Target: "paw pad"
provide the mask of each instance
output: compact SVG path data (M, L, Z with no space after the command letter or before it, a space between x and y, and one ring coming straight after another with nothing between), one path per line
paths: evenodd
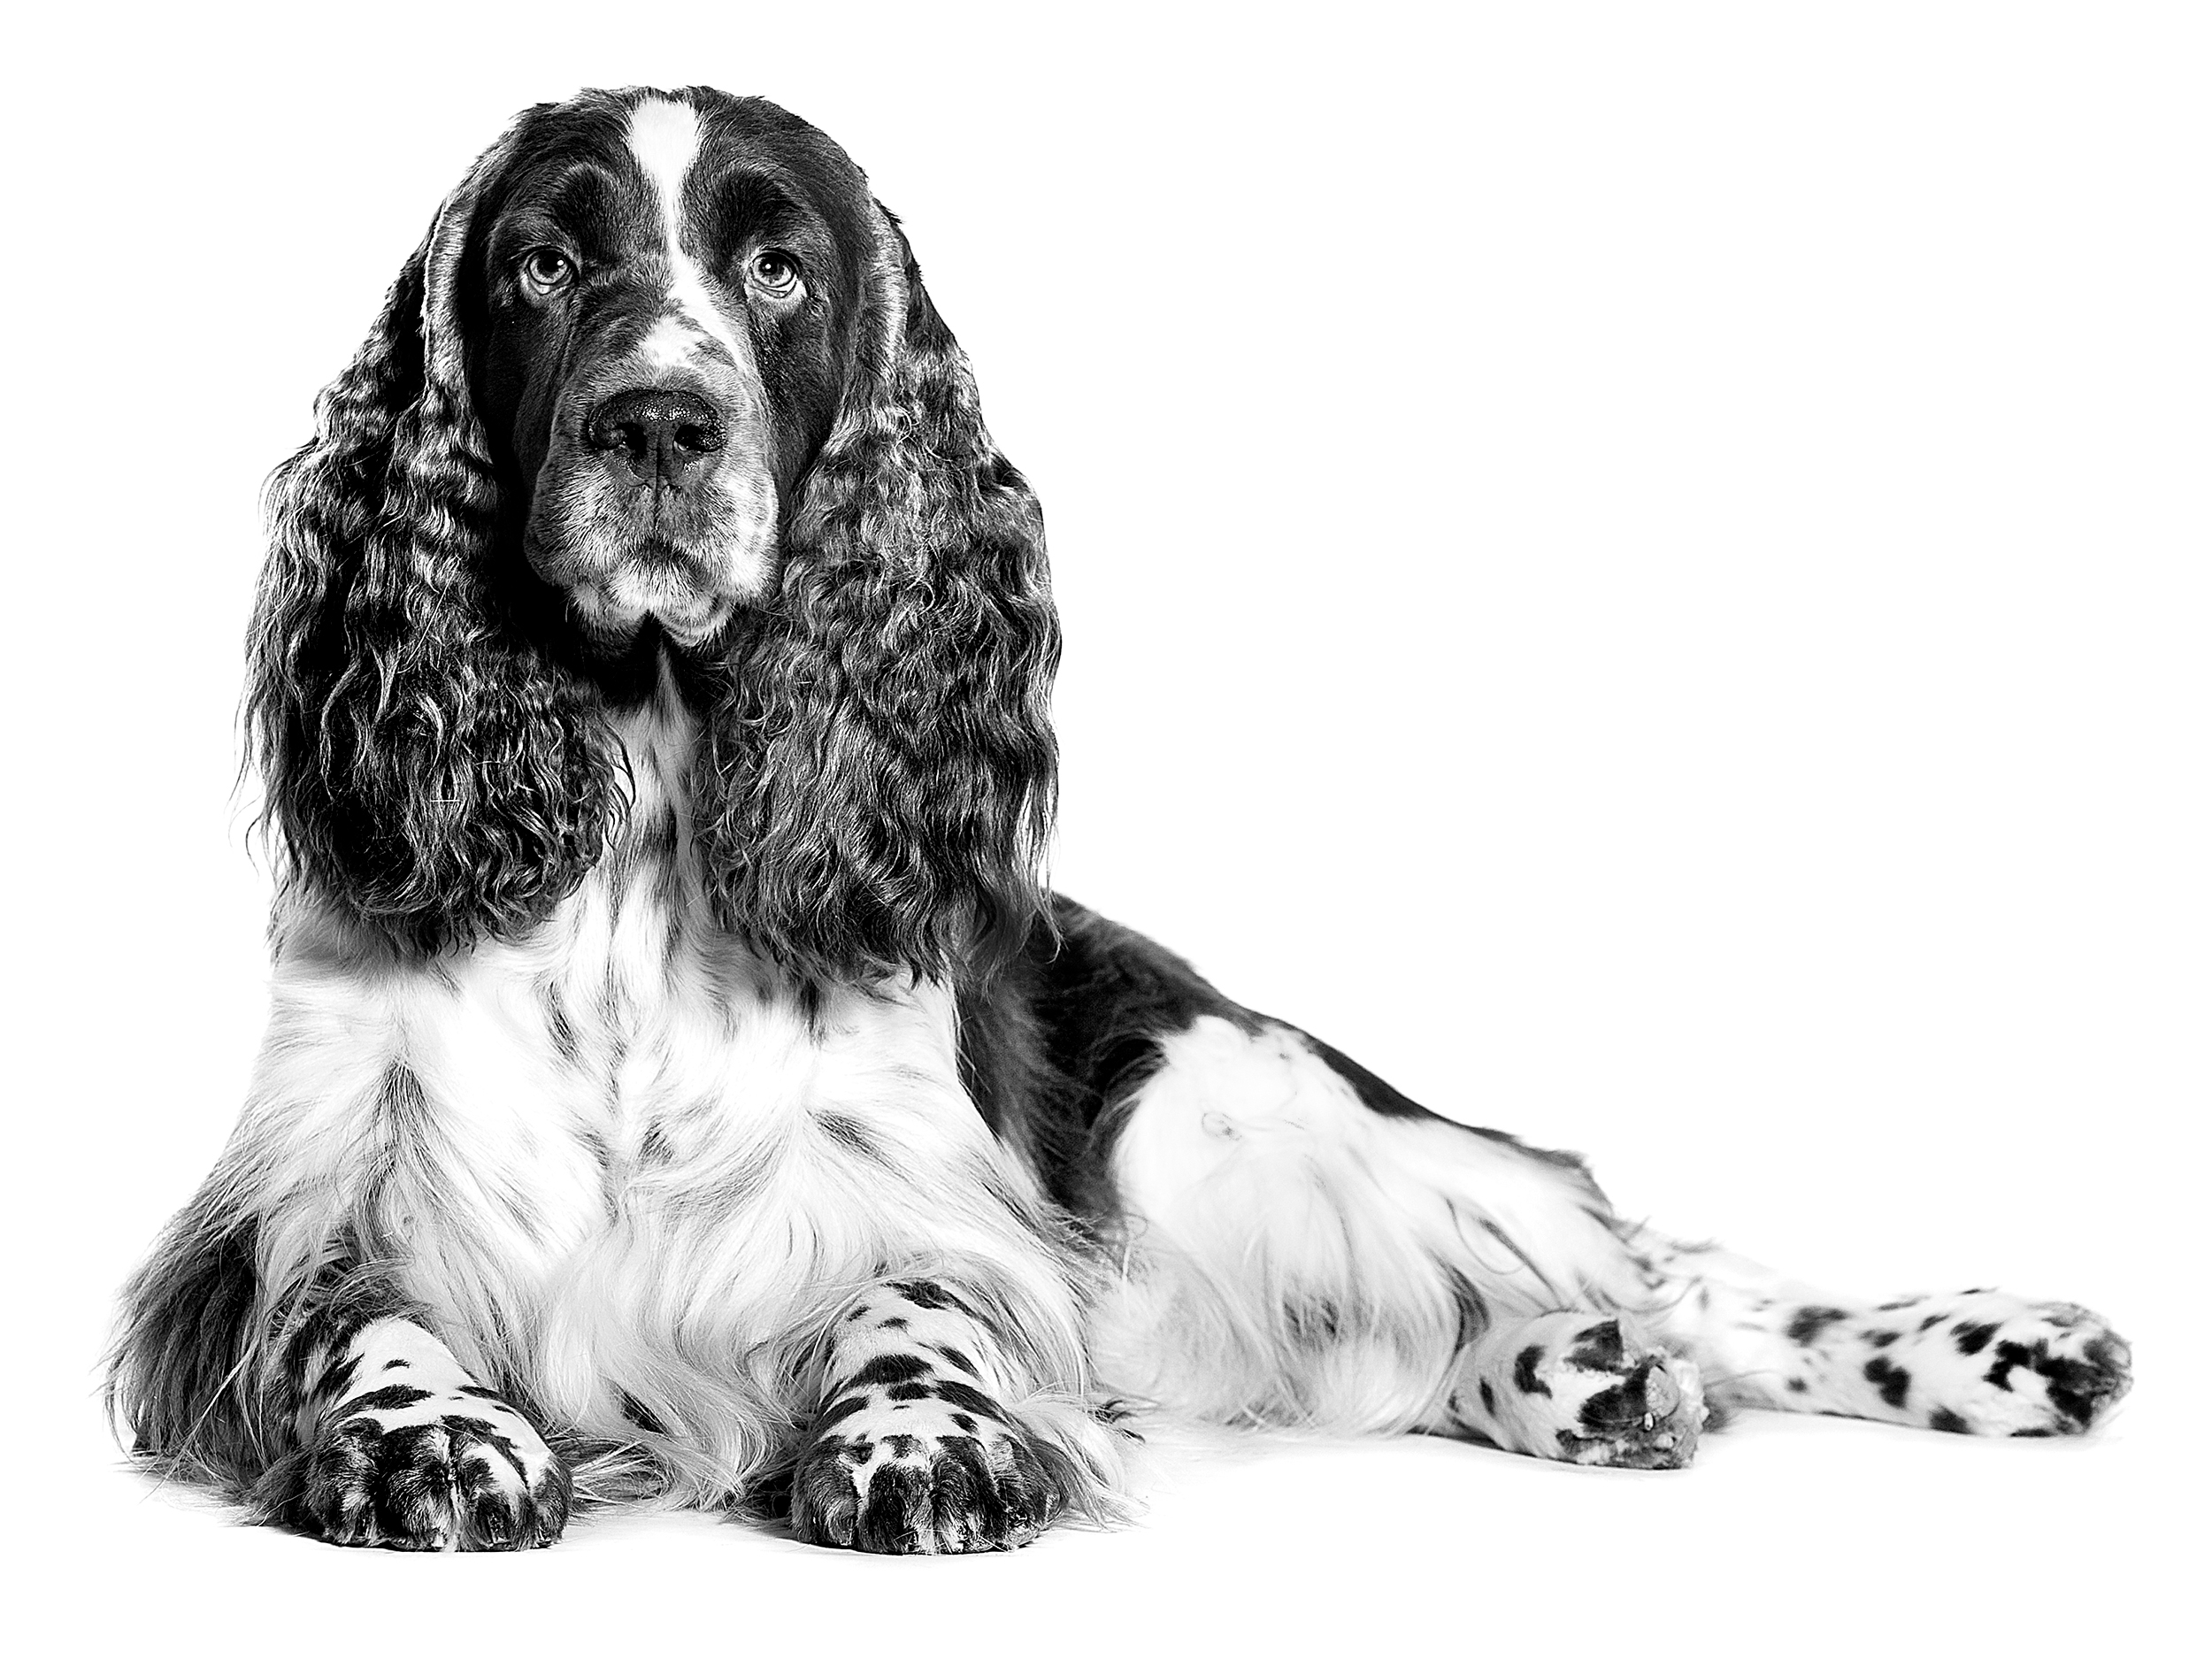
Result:
M1632 1321L1621 1317L1562 1312L1540 1317L1513 1331L1503 1377L1484 1377L1476 1393L1488 1422L1475 1424L1503 1444L1543 1455L1590 1464L1638 1468L1678 1468L1691 1460L1706 1415L1697 1368L1688 1358L1660 1350Z

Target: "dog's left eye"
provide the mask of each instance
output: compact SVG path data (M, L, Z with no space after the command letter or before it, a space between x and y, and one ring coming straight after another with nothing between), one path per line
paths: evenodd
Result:
M518 269L523 285L533 294L541 296L551 294L572 280L575 273L575 265L564 254L554 249L541 247L529 250L520 259Z
M753 282L773 297L783 298L790 296L799 288L800 271L797 262L789 255L776 250L764 250L756 253L749 263L748 273Z

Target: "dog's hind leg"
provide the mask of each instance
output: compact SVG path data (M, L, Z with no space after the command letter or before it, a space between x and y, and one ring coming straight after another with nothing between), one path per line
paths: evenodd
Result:
M1722 1249L1681 1244L1639 1227L1624 1229L1624 1239L1654 1293L1659 1333L1697 1355L1714 1397L1722 1403L1870 1418L1951 1432L2000 1436L2038 1436L2083 1432L2101 1418L2130 1386L2129 1349L2101 1317L2070 1303L2031 1301L1991 1289L1903 1296L1874 1302L1825 1294Z
M1583 1463L1635 1468L1676 1468L1690 1462L1707 1414L1695 1360L1652 1340L1643 1325L1630 1316L1563 1310L1496 1325L1466 1348L1439 1414L1420 1426L1441 1432L1469 1432L1509 1450Z
M2078 1308L1983 1291L1870 1303L1828 1296L1719 1250L1681 1245L1615 1215L1579 1161L1432 1114L1323 1042L1234 1004L1157 944L1062 902L1057 952L1038 961L1039 1002L1069 1102L1042 1144L1062 1201L1085 1216L1120 1269L1094 1321L1101 1378L1124 1394L1210 1420L1470 1434L1542 1457L1659 1467L1687 1460L1709 1404L1833 1412L1984 1434L2074 1433L2095 1423L2127 1387L2128 1349L2100 1318Z
M1655 1323L1659 1295L1580 1162L1425 1112L1334 1051L1291 1027L1236 1010L1203 1015L1155 1040L1156 1061L1105 1119L1120 1217L1110 1233L1123 1272L1098 1321L1102 1371L1113 1384L1172 1409L1213 1418L1364 1432L1419 1430L1479 1436L1516 1451L1578 1462L1667 1468L1689 1459L1704 1415L1697 1366Z

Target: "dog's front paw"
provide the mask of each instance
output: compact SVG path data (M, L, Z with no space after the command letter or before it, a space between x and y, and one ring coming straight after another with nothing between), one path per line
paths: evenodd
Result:
M1053 1518L1064 1502L1033 1439L986 1394L963 1382L924 1374L872 1383L877 1362L823 1411L795 1469L790 1523L804 1541L889 1554L965 1553L1016 1548L1032 1540Z
M544 1547L558 1538L569 1516L572 1482L565 1466L520 1413L491 1391L467 1385L447 1390L396 1385L362 1393L327 1412L318 1441L281 1473L282 1491L270 1494L279 1520L332 1543L412 1550L512 1550Z

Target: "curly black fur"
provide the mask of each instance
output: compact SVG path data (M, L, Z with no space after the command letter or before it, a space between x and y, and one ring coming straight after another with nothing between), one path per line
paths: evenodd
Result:
M538 921L579 881L598 855L612 796L609 760L593 741L591 694L522 636L494 588L497 491L465 386L426 369L423 320L436 235L409 261L357 358L320 398L317 437L281 467L271 484L271 552L250 635L249 733L292 875L405 945L429 952Z
M803 172L833 223L863 227L835 289L853 304L833 383L820 389L839 417L791 491L777 588L680 671L707 715L697 829L702 875L719 915L771 959L810 981L860 981L903 968L934 976L985 967L1016 950L1046 910L1037 869L1054 806L1056 754L1047 704L1059 644L1035 497L985 432L964 357L929 299L904 235L838 155ZM482 428L468 385L483 309L460 290L497 215L513 153L526 152L534 111L472 173L393 288L367 343L320 402L318 437L281 469L272 485L273 549L253 626L247 715L290 873L405 948L427 953L527 929L572 890L598 856L622 795L599 716L612 682L577 650L513 547L527 482L494 459L508 441ZM695 91L728 119L752 104ZM451 337L457 349L426 347L426 330Z
M904 274L904 317L879 319L893 337L885 367L864 342L844 419L812 468L788 530L780 594L735 633L727 658L727 687L709 726L709 769L719 784L698 826L703 864L723 919L784 964L845 979L902 966L927 975L987 965L1018 950L1046 908L1038 866L1055 806L1056 756L1048 699L1060 650L1038 505L1023 478L988 440L966 362L927 296L906 239L885 213Z

